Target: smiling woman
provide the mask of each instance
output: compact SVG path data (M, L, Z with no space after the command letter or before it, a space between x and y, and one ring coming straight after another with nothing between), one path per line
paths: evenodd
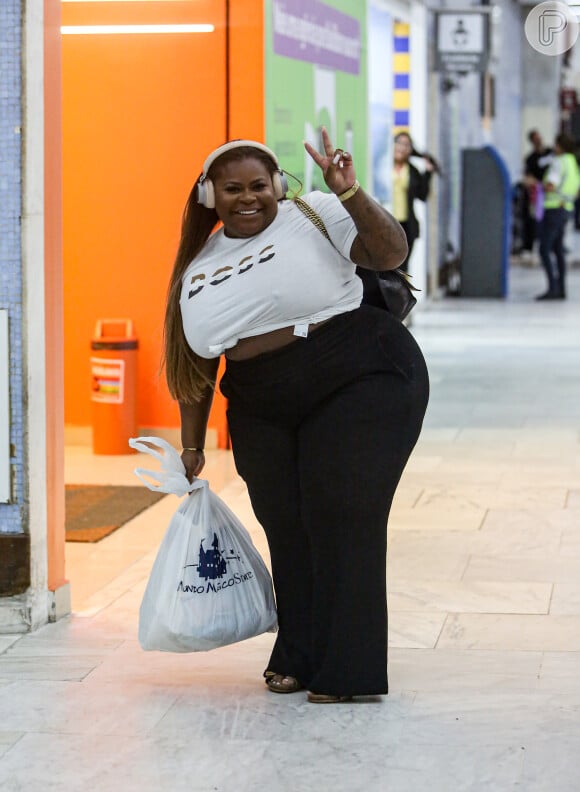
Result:
M265 164L256 158L247 158L239 162L231 161L215 169L215 174L212 180L214 184L216 211L223 223L225 235L232 238L252 236L264 230L276 217L278 206L271 174Z
M169 286L165 325L165 366L170 393L180 404L183 464L190 479L203 471L205 433L221 355L225 355L225 373L218 386L228 401L228 421L236 469L246 482L252 505L269 542L280 629L264 676L269 689L276 693L293 693L307 686L312 703L335 703L357 695L386 694L387 613L385 576L386 522L394 491L420 430L428 395L428 378L422 354L405 326L385 311L361 304L362 286L355 265L373 270L396 268L408 250L401 225L358 184L352 154L334 147L323 129L324 154L305 143L306 151L321 171L331 194L314 191L303 199L325 223L328 239L286 194L287 186L275 153L257 141L230 141L210 154L190 194L183 217L181 239ZM351 552L355 537L362 552Z

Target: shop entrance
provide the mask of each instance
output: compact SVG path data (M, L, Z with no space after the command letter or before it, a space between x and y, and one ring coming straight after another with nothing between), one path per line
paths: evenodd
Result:
M263 8L251 0L215 2L211 0L146 0L132 3L46 3L52 10L45 15L45 27L59 47L46 50L45 71L47 77L46 116L53 119L53 131L47 124L47 170L52 162L52 189L47 187L47 202L62 208L62 236L53 239L54 257L47 257L46 294L55 318L51 342L60 354L54 356L56 385L52 396L54 424L52 479L48 481L49 500L48 537L51 588L64 581L64 450L91 446L90 343L98 319L126 317L132 320L139 340L138 381L138 429L172 439L178 438L178 413L159 375L165 292L179 237L181 212L208 150L233 137L264 138ZM217 395L211 434L216 447L226 446L225 406ZM122 24L147 26L147 32L113 29ZM87 28L105 25L105 32ZM203 24L201 33L190 27Z

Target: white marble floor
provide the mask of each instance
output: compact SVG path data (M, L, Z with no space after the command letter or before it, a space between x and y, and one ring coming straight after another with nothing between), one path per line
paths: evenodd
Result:
M580 271L572 272L567 303L535 303L532 298L544 287L539 269L513 269L508 301L446 299L417 310L412 329L425 352L431 374L432 396L423 435L404 476L391 517L388 565L390 617L390 696L329 707L307 704L304 693L279 697L268 692L259 677L273 637L268 635L208 653L189 655L143 653L136 640L137 611L155 550L178 500L169 496L98 545L68 545L67 556L75 615L28 636L0 636L0 787L3 791L188 792L363 792L507 792L578 792L580 788L580 414ZM235 474L229 452L212 452L206 474L215 489L250 528L259 549L267 555L262 534L251 513L244 486ZM67 449L67 481L138 483L131 473L137 457L93 458L85 448Z

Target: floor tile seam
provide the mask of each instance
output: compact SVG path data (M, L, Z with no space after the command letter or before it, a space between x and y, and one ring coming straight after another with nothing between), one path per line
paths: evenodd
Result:
M447 484L431 484L423 487L424 498L434 498L458 496L462 497L469 501L470 506L482 508L482 501L478 500L494 493L499 493L504 496L521 494L522 489L528 490L532 493L540 492L550 494L554 492L563 494L566 499L571 492L579 491L562 484L550 482L543 486L535 481L529 486L525 487L512 484L504 485L493 482L469 483L457 483L451 481ZM523 477L530 475L544 476L544 472L527 471L523 473ZM517 475L519 471L506 470L499 475ZM405 483L408 488L413 487L413 482ZM561 505L554 508L565 509L564 501ZM570 469L570 475L575 475L577 471ZM473 472L474 478L477 474L476 468Z
M512 562L537 562L542 561L547 564L555 563L559 563L566 566L568 561L573 568L580 564L580 557L571 555L566 556L559 553L555 553L548 555L545 552L540 555L527 555L521 552L517 553L516 549L510 548L509 553L505 552L500 552L494 555L479 553L475 552L470 554L471 561L499 563ZM521 582L535 583L542 582L550 583L567 582L571 581L543 580L534 580L518 581Z
M558 615L556 614L551 614L552 605L555 592L556 583L554 581L551 586L551 590L548 605L548 615Z
M492 689L478 688L469 691L463 700L455 698L451 695L448 688L417 689L416 705L420 706L427 701L431 706L440 705L445 707L454 706L461 706L473 712L481 708L482 703L486 705L485 710L498 710L502 707L507 705L515 711L520 707L526 707L541 712L541 708L548 702L557 707L562 707L565 713L574 712L577 708L577 703L580 692L576 690L572 694L568 691L558 691L537 689L532 691L528 688L507 689L497 688ZM463 672L462 677L468 675ZM529 677L530 683L533 678ZM570 700L573 695L573 701Z
M11 649L16 645L24 638L31 633L21 633L18 637L14 642L10 644L0 651L0 659ZM0 635L1 638L6 636Z
M178 695L177 695L162 715L158 718L157 722L148 729L146 733L149 737L149 735L153 736L152 732L159 728L163 722L170 714L182 701L183 703L187 691L183 691ZM218 739L223 740L223 736L221 733Z
M91 668L84 674L79 674L78 677L63 680L65 684L68 682L76 682L80 685L88 679L97 669L101 667L107 658L102 658L101 662L96 664Z
M476 616L484 615L493 616L549 616L549 612L539 611L525 611L487 610L474 609L468 610L456 610L445 607L438 607L434 604L429 604L425 607L421 608L403 609L392 606L389 607L389 613L405 616L412 614L431 616L446 614L451 616L455 615ZM580 611L577 615L580 616Z
M465 557L465 564L462 572L459 578L459 582L466 582L466 576L467 574L473 559L476 557L473 553L468 553ZM481 527L476 530L481 530Z
M421 487L423 488L420 488L418 493L413 500L412 505L411 503L411 508L415 508L420 501L425 491L425 487Z
M122 593L110 600L109 599L100 606L94 606L84 607L86 601L94 597L103 596L103 592L105 592L108 586L112 585L113 581L112 581L103 588L99 589L89 596L81 605L71 609L71 616L88 621L99 615L108 608L113 606L121 599L131 592L131 588L126 589ZM91 615L82 615L88 611ZM93 607L97 610L92 611ZM122 577L122 572L119 577ZM106 594L104 596L106 599Z
M508 591L518 594L526 585L547 594L548 588L556 584L551 581L520 581L477 579L460 580L445 578L435 578L431 575L420 577L403 576L394 569L391 573L391 577L387 585L388 594L415 597L417 589L429 595L434 592L438 595L443 589L444 595L447 588L462 594L473 592L482 598L489 596L489 592L485 589L490 586L495 590ZM580 582L576 584L561 584L574 586L580 590ZM393 573L396 577L393 582Z
M128 566L124 567L120 574L113 578L101 588L91 594L87 599L90 599L101 594L121 580L135 567L142 563L144 558L150 555L155 556L159 548L151 548L143 555L133 560ZM131 592L136 584L134 581L132 585L122 583L123 591L96 611L90 617L80 617L89 619L99 614L104 610L113 605L119 600ZM71 611L71 615L80 614L84 611L81 607ZM150 573L145 573L141 579L148 579Z
M16 732L20 732L17 738L14 743L10 744L2 754L0 754L0 769L5 759L16 746L26 737L29 732L17 729Z
M515 612L496 611L484 610L478 611L450 610L446 613L451 617L476 617L495 617L514 618L539 617L543 618L551 616L549 613L539 612ZM579 618L575 615L570 617L573 618Z
M546 654L550 654L552 650L536 649L480 649L476 647L472 649L461 649L454 647L445 646L441 648L426 649L422 648L403 648L393 647L388 653L398 656L403 656L408 653L421 654L429 652L433 655L437 654L440 658L448 654L448 663L452 664L457 661L463 661L468 654L480 661L487 660L491 654L494 661L503 660L506 654L516 663L525 658L526 662L532 659L532 671L524 672L520 669L516 672L507 672L520 674L524 673L529 676L536 676L546 658ZM502 670L486 670L485 674L503 676L506 672ZM580 652L569 652L580 656ZM464 672L471 673L471 667ZM420 658L413 658L414 661Z
M540 665L538 670L536 684L536 690L540 690L541 683L544 678L543 671L544 673L544 667L546 660L546 656L547 652L543 650Z
M24 666L41 661L47 666L52 667L56 667L65 660L72 664L75 663L81 665L99 660L105 660L109 655L93 654L70 654L64 648L61 653L55 653L47 654L40 651L34 654L24 653L0 656L0 671L7 663L3 661L17 662Z
M29 646L36 645L40 650L45 643L51 646L60 645L63 641L63 637L58 635L50 638L41 637L34 633L28 634L26 644ZM91 647L86 647L89 651L81 656L99 656L102 654L106 656L120 648L120 646L128 639L117 637L113 638L105 638L104 641L110 641L112 645L108 647L101 647L101 651L98 651L91 655L90 651ZM84 636L73 639L66 635L64 639L67 645L71 645L73 647L82 646ZM79 618L72 614L68 618ZM83 619L86 623L89 619ZM50 627L52 624L44 625Z
M24 683L28 685L37 684L60 684L65 685L72 684L76 684L80 685L85 682L96 669L100 667L100 663L98 666L89 668L89 670L78 673L73 673L58 675L43 675L42 673L30 674L15 673L12 682L17 684Z
M95 738L109 738L117 740L120 738L133 738L142 740L144 736L151 736L149 729L137 728L131 731L85 730L79 727L78 723L70 726L70 729L64 728L57 728L53 729L45 728L36 728L24 730L18 741L23 738L28 736L35 735L49 737L60 736L64 737ZM0 759L0 769L2 766L2 762L8 752L6 752ZM15 746L10 746L10 751ZM22 731L20 728L14 731Z
M488 517L490 509L490 507L486 507L488 508L483 508L483 513L481 517L481 519L477 528L476 527L476 531L480 533L480 534L483 533L483 529L485 522Z
M173 685L169 683L150 681L131 680L110 678L111 679L99 679L93 682L93 680L79 679L60 680L54 679L19 679L9 680L12 686L24 685L30 688L31 685L37 688L39 693L58 693L61 688L65 691L65 686L76 685L83 693L85 689L88 696L94 687L109 694L120 688L124 691L128 688L140 690L144 692L152 692L157 695L161 693L166 695L174 703L188 694L191 690L191 684L180 683ZM91 689L86 684L87 680L91 685Z
M528 627L531 619L540 620L540 626L547 627L546 621L551 621L553 625L559 626L574 625L580 622L580 614L567 614L559 615L529 613L464 612L449 612L446 620L452 620L461 621L463 617L473 622L488 618L499 619L505 622L513 622L514 619L528 621ZM519 651L544 652L549 651L557 653L561 653L580 654L580 648L567 648L561 649L555 648L551 649L537 646L529 649L517 649L508 647L504 649L493 649L490 651ZM472 651L469 647L462 646L457 650L461 651ZM480 647L481 651L486 651L485 647Z
M447 612L444 619L443 618L442 623L435 641L432 647L433 650L437 650L440 641L442 636L445 631L447 624L450 619L451 613Z
M226 743L238 745L251 745L260 744L267 748L272 744L273 739L265 737L243 737L237 736L224 738L223 734L210 737L204 736L202 740L207 743ZM343 751L345 746L342 733L335 736L329 735L292 739L284 744L296 746L302 744L310 745L314 742L323 745L335 745ZM71 732L48 731L39 729L24 731L17 739L18 743L22 738L34 736L49 737L59 736L68 737L72 736ZM345 702L340 705L340 712L365 706L379 706L373 702L363 701L355 699L350 702ZM368 748L369 744L377 746L385 744L379 735L376 742L368 739L358 741L349 739L349 747L362 748ZM405 717L398 720L384 721L382 725L391 726L404 723ZM310 711L314 711L315 707L304 698L300 708L306 708ZM171 739L171 734L147 735L146 736L163 740ZM141 741L144 736L143 732L123 735ZM98 736L115 739L119 737L119 733L102 733ZM80 738L97 736L91 732L81 732L77 734ZM15 746L11 745L0 759L0 768L5 754ZM433 743L429 741L421 744L445 745L445 743ZM494 743L482 743L483 746L495 747ZM184 745L183 750L188 750ZM385 706L389 706L387 701Z

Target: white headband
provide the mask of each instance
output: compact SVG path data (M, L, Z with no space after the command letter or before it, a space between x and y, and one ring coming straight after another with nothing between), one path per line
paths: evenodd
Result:
M223 154L230 150L241 147L251 147L262 151L268 155L273 161L277 168L279 168L278 160L273 151L263 144L255 141L241 139L232 141L222 145L209 154L204 163L202 175L201 179L204 180L207 176L208 171L215 160Z

